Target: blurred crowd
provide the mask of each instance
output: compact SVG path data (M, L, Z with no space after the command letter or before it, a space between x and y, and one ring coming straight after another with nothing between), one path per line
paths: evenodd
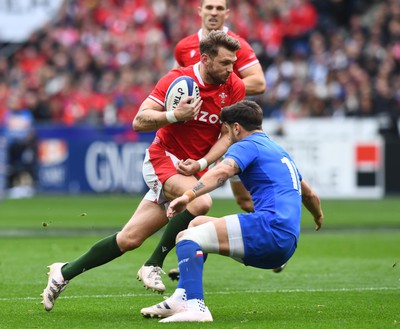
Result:
M174 66L173 52L175 44L182 38L199 30L201 23L196 10L201 0L65 0L61 10L53 20L34 34L23 44L11 45L0 43L0 127L4 125L7 144L7 186L18 188L22 186L29 190L15 190L15 196L29 196L36 181L37 147L35 131L36 124L56 124L71 125L88 124L100 127L131 123L142 102L152 90L158 79ZM399 139L398 124L400 108L400 0L322 0L230 0L229 28L249 41L256 53L265 71L267 89L264 94L253 97L263 108L265 117L281 121L315 117L375 117L384 122L382 132Z
M173 49L178 40L199 29L200 21L196 11L200 0L78 0L66 2L56 19L35 34L13 54L6 56L0 52L0 122L4 121L7 112L23 109L31 112L35 122L53 122L71 125L82 123L106 125L130 123L141 103L156 83L174 64ZM265 117L284 119L348 116L367 117L383 114L397 118L400 110L400 2L396 0L379 1L335 0L324 1L290 0L253 1L230 0L230 28L247 39L255 50L265 70L268 91L256 98L264 109Z

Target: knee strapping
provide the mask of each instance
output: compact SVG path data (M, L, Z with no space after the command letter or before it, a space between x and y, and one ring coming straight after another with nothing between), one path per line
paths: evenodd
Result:
M212 222L208 222L201 225L187 229L183 235L180 239L180 241L185 240L190 240L195 242L200 245L204 253L219 253L219 245L218 236L213 223Z

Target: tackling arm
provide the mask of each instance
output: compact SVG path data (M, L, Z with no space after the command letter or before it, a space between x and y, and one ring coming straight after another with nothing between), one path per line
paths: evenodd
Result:
M227 158L221 162L214 167L203 175L201 179L194 185L192 189L187 191L181 196L175 199L171 202L169 207L167 211L167 216L171 218L181 212L185 209L187 204L192 201L197 197L201 195L205 194L221 186L231 177L240 172L239 166L237 164L233 159Z
M202 177L193 187L192 190L195 194L195 197L205 194L212 191L221 186L231 177L240 172L240 170L237 164L234 160L230 158L226 158L205 174Z
M204 157L207 161L208 165L209 164L213 163L222 157L226 152L231 143L228 136L228 131L225 125L222 125L221 129L221 133L220 137L217 142L213 145L209 151Z
M200 160L186 159L188 160L178 162L177 167L178 172L185 175L192 175L196 173L205 169L209 164L213 163L222 157L226 152L231 143L228 137L228 133L227 128L223 125L221 129L221 133L220 137L217 142L213 145L207 154ZM201 166L200 161L206 161L204 169Z

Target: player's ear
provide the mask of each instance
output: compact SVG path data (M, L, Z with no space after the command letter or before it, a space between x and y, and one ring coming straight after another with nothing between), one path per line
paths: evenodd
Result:
M235 136L238 136L240 133L242 128L238 122L235 122L233 125L233 129Z
M202 55L201 53L200 60L203 64L207 64L209 57L207 54L203 53Z
M230 10L231 9L226 9L225 19L227 20L229 18Z

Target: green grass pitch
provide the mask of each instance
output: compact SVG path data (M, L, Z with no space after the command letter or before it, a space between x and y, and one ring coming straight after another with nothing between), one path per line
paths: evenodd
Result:
M149 255L160 237L159 233L147 240L142 247L121 257L110 263L85 273L71 281L51 312L46 312L40 302L40 294L47 283L46 266L54 262L71 260L87 250L97 240L118 230L130 217L138 202L139 198L122 195L104 195L100 196L40 196L30 199L0 201L0 328L160 328L280 328L400 328L400 198L388 198L381 200L322 200L326 220L320 232L313 231L313 222L305 209L302 221L302 233L297 251L284 271L280 273L246 267L226 257L211 254L205 264L204 281L206 302L214 316L214 322L202 324L160 324L157 319L145 319L140 314L140 309L161 301L163 297L145 290L136 279L136 272ZM232 200L215 200L210 215L219 216L237 212L238 208ZM165 262L164 270L176 267L176 254L171 252ZM168 296L176 285L165 276Z

